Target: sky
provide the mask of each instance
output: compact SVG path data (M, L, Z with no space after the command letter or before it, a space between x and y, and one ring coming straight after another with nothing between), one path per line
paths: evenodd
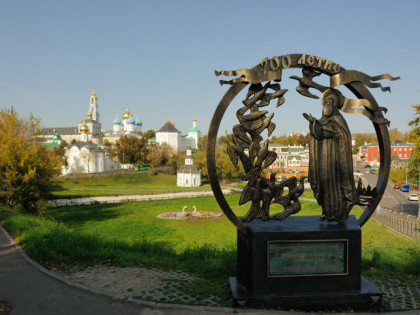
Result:
M402 78L397 81L382 80L383 85L391 87L391 93L373 88L371 92L379 104L389 110L384 116L391 121L390 128L397 128L403 132L409 131L408 122L413 119L414 111L410 105L420 103L420 86L418 77L420 54L420 28L417 21L420 14L420 1L355 0L349 1L262 1L232 0L150 1L24 0L0 1L0 105L3 109L12 107L23 117L28 117L31 113L40 118L44 127L73 127L87 115L90 95L94 89L98 97L100 120L105 131L112 129L112 121L118 113L120 118L127 108L143 122L143 131L160 129L169 118L175 123L175 127L185 135L191 127L194 116L201 133L207 134L214 111L229 86L220 84L213 70L230 70L255 67L263 58L295 53L319 56L340 64L344 69L361 71L371 76L387 73ZM300 69L288 69L283 71L281 87L288 90L285 104L276 109L274 103L267 109L274 114L275 130L272 135L278 136L294 132L308 132L308 122L301 116L305 111L320 119L322 108L320 101L304 97L296 93L297 81L289 79L290 75L301 75ZM235 113L245 95L240 93L233 101L223 117L219 133L231 132L233 125L238 123ZM374 131L372 124L365 116L354 114L343 114L352 133ZM341 90L346 97L355 98L349 90ZM328 82L325 78L319 77L319 83Z

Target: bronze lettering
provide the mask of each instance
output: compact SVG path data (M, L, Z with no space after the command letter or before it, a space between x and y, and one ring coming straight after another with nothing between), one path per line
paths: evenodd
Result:
M315 62L315 60L314 55L313 57L312 55L307 58L307 63L309 66L313 66Z
M291 58L289 54L287 54L282 57L282 68L284 69L288 69L291 65L292 61L291 63Z
M278 57L276 56L275 56L269 61L270 63L270 70L273 71L277 71L280 67L280 62Z
M324 67L322 67L326 70L331 71L331 70L333 63L332 61L325 59Z
M320 57L316 57L316 58L318 62L317 67L320 68L321 68L322 63L323 61L324 63L325 59Z
M299 64L305 64L306 62L306 55L305 54L301 54L303 55L299 58L298 63Z
M260 61L260 63L263 68L263 73L266 74L267 74L268 70L268 57L265 58Z

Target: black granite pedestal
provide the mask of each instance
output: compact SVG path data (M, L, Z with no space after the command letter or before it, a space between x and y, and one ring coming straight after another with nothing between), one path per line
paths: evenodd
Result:
M247 234L238 231L237 250L237 278L229 278L234 301L241 305L259 305L306 309L341 308L371 308L381 306L382 293L361 276L361 231L355 216L350 216L346 222L340 223L336 222L320 221L318 216L289 217L281 222L272 220L265 222L255 220L245 224L249 230Z

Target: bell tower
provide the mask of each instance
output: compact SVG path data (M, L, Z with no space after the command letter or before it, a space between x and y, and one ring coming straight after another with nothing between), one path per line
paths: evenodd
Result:
M92 119L98 122L100 117L98 109L98 98L94 90L91 95L90 100L89 110L92 114Z

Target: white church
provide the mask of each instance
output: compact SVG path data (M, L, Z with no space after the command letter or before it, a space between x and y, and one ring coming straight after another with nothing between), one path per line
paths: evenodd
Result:
M191 148L189 146L186 150L185 164L180 167L177 172L177 186L184 187L197 187L201 185L201 173L197 167L194 163Z
M68 164L62 167L62 175L66 175L74 173L99 173L121 169L121 165L118 163L110 159L107 153L104 149L102 145L99 145L89 142L89 128L86 122L84 120L79 127L80 133L80 139L70 145L66 148L65 156Z
M65 140L67 143L71 143L66 150L67 166L63 168L62 173L64 175L75 173L96 173L117 170L123 168L120 164L111 160L103 147L104 140L114 144L121 136L125 136L142 137L142 123L137 116L135 120L128 107L120 119L117 115L112 122L112 130L104 133L100 119L98 98L94 90L90 96L88 116L78 123L77 127L56 127L44 128L43 132L43 136L45 143L53 142L57 147L59 143L53 139ZM197 149L199 140L202 136L197 124L197 120L194 116L192 127L189 131L187 136L182 137L180 131L175 127L175 123L169 119L156 133L156 137L149 139L149 144L161 144L165 143L169 144L174 151L182 150L183 151L189 149L190 153L186 155L191 157L192 165L187 169L197 168L193 163L191 153L191 149ZM187 181L191 183L192 178ZM201 182L201 173L200 178L199 182Z
M127 105L127 108L123 115L121 119L119 118L118 113L112 122L112 130L105 133L104 140L110 143L115 143L119 138L123 136L136 137L141 137L142 129L142 123L139 119L138 114L135 120L133 116L129 110Z

